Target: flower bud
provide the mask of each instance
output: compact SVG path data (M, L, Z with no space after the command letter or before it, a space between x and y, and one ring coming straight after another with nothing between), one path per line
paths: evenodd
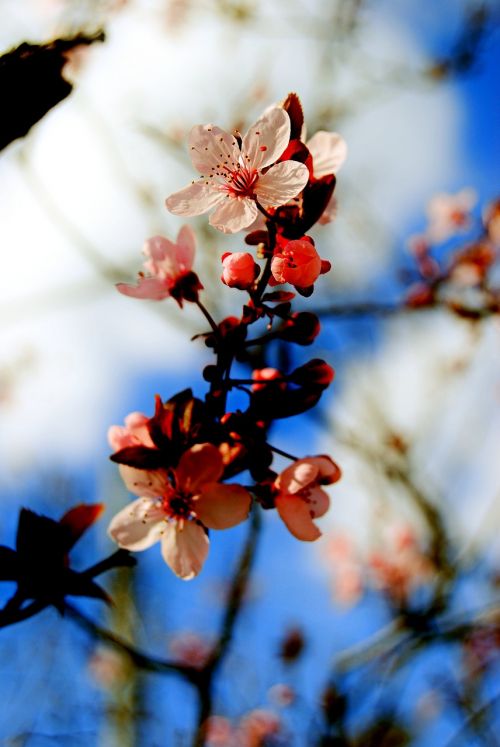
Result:
M271 272L276 283L288 283L300 288L307 288L313 285L321 273L322 265L322 261L312 242L307 239L300 239L298 240L290 241L285 245L283 249L274 255L271 265Z
M323 388L327 388L334 378L334 369L321 359L312 359L312 360L296 369L292 373L289 377L291 382L305 386L311 386Z
M244 290L248 289L253 283L259 273L260 269L250 253L237 252L235 253L227 253L222 256L223 272L221 278L222 282L229 286Z
M252 390L255 392L264 389L269 381L270 382L275 380L279 380L280 388L286 388L286 382L282 381L282 373L278 370L271 367L266 367L268 368L254 370L252 376L256 383L252 385Z
M286 321L284 325L279 331L277 335L279 338L288 342L293 342L300 345L310 345L320 332L320 323L318 317L314 314L310 312L299 312L291 315Z

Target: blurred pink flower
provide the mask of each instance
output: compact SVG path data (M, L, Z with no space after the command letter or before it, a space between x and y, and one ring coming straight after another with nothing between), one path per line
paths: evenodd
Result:
M293 704L297 698L297 695L294 689L285 683L277 683L271 687L268 692L268 699L277 706L283 708L287 707Z
M235 287L242 290L248 289L254 282L259 271L259 267L255 262L252 255L247 252L240 252L232 253L228 252L222 256L223 271L221 279L224 283L230 287Z
M223 460L220 452L214 445L206 443L193 446L183 454L177 467L168 471L162 470L141 470L121 464L120 471L128 490L140 497L122 510L112 519L108 531L111 537L122 547L131 551L143 551L160 540L163 559L176 575L188 581L199 573L208 554L209 542L205 528L220 529L232 527L246 519L250 508L251 497L247 490L236 484L225 485L218 482L223 473Z
M298 539L306 541L313 541L321 536L321 532L314 523L312 519L323 516L329 508L329 497L319 484L331 484L339 480L341 476L340 469L329 456L317 456L298 460L280 474L274 484L278 492L275 502L278 513L291 533Z
M195 234L189 226L183 226L179 232L175 243L161 236L156 236L146 241L143 248L143 253L147 258L144 263L146 274L140 272L137 286L120 283L116 286L119 292L124 295L140 299L161 300L175 294L175 289L178 284L191 270L193 264L195 252Z
M206 743L208 747L235 747L235 739L236 739L233 728L229 720L221 716L214 715L209 717L204 726Z
M189 632L182 632L173 636L169 644L169 648L175 660L183 665L201 669L206 663L209 658L212 651L212 647L210 643L197 634Z
M90 673L98 685L107 689L114 687L123 683L127 677L127 666L122 655L109 649L100 647L89 657L88 664Z
M255 709L247 714L240 722L237 733L239 738L236 744L240 747L264 747L267 737L280 734L281 728L281 722L278 716L271 711L263 709Z
M428 223L426 235L430 243L440 243L460 232L467 231L471 226L470 215L471 211L477 201L477 196L474 190L470 188L466 188L454 195L443 193L435 195L430 201L427 207Z
M131 446L143 445L150 448L154 448L154 444L150 436L147 425L149 418L141 412L132 412L126 417L124 426L113 425L108 430L108 441L115 452Z
M243 138L240 146L235 137L218 127L210 124L194 126L189 136L190 153L193 165L202 176L184 189L169 196L166 201L167 210L177 215L188 216L201 215L215 208L210 218L210 224L224 233L234 233L249 226L258 216L256 201L265 209L283 205L300 193L309 180L309 171L305 165L293 160L275 163L287 147L290 137L290 118L282 108L274 107L264 113Z
M334 571L333 594L336 601L343 606L350 607L358 601L363 591L363 577L361 564L352 541L345 534L339 534L330 538L324 548L323 554L328 565Z
M407 524L399 524L388 527L386 532L383 550L373 552L368 559L368 564L371 580L375 587L384 590L396 603L404 603L413 589L428 580L432 573L433 567L431 561L425 555L420 548L413 528Z

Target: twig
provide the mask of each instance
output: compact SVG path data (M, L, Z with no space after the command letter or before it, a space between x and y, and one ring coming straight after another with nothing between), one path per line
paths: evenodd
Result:
M192 744L193 747L204 747L206 734L206 723L212 712L213 698L212 692L213 680L227 653L232 640L236 623L241 609L256 551L257 541L261 525L261 520L259 508L254 506L251 518L250 528L237 570L231 585L228 600L217 643L207 664L199 674L201 675L197 685L199 702L197 725Z
M71 604L66 604L65 613L70 617L82 628L96 638L112 646L122 653L127 655L135 666L146 671L161 673L170 673L180 675L193 684L197 679L200 671L195 668L187 666L153 656L133 646L119 636L100 626Z

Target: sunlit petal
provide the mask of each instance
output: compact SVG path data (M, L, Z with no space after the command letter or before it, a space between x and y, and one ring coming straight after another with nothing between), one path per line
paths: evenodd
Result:
M189 216L195 216L203 214L207 212L214 207L224 198L223 194L214 190L202 180L191 184L171 195L166 200L166 206L169 211L176 215Z
M196 444L182 455L178 466L175 471L178 484L182 491L189 494L193 494L198 493L205 484L216 481L221 477L223 470L223 461L220 451L212 444L206 443L204 444Z
M298 539L304 541L314 541L320 537L321 533L317 526L313 523L310 509L307 503L301 497L290 495L281 495L276 500L276 507L281 518L291 533Z
M223 529L235 526L245 520L248 516L251 503L251 497L247 490L239 485L213 483L204 487L203 492L195 503L196 514L205 526L211 529Z
M173 523L168 525L161 541L161 549L164 560L176 575L184 580L189 580L196 576L201 570L208 554L209 540L204 528L194 522L185 522L181 528L181 524Z
M264 208L280 206L285 204L299 194L308 182L309 176L309 171L305 165L294 161L285 161L272 166L264 175L260 176L255 186L255 193L259 202Z
M225 233L235 233L250 225L257 217L258 211L253 201L249 199L236 197L227 196L210 217L209 221L212 226Z
M114 516L108 528L108 533L119 546L132 551L139 551L147 549L159 540L166 526L164 513L154 500L141 498L131 503Z
M245 166L249 168L263 169L276 161L286 149L290 138L290 120L288 115L282 108L274 107L267 110L255 124L250 127L242 142L242 153Z
M347 156L347 144L342 136L334 132L319 131L306 143L313 159L313 165L314 177L317 179L329 174L337 174L344 162Z

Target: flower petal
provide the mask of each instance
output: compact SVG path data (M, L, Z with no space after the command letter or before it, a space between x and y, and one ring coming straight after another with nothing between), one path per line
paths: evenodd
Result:
M177 576L185 580L190 580L199 573L207 557L209 546L209 540L204 528L194 522L185 522L181 528L179 524L173 523L168 525L162 539L161 546L162 556L167 564Z
M304 500L299 497L291 495L281 495L276 498L276 507L280 516L291 533L298 539L304 541L314 541L320 537L321 533L317 526L313 523L310 510L308 505Z
M214 189L203 180L199 180L192 183L181 190L169 196L166 200L166 206L169 211L175 215L190 216L195 216L203 214L207 212L218 204L224 196L222 193Z
M125 428L130 432L137 442L146 446L154 448L154 444L149 433L148 425L149 419L146 415L140 412L134 411L126 416L124 421L125 423Z
M290 137L290 119L287 113L280 107L274 107L267 110L255 124L250 127L242 142L242 154L245 167L251 168L262 169L277 161L288 145Z
M347 145L343 137L335 132L318 131L307 143L307 147L312 155L314 176L317 179L329 174L337 174L344 162L347 156Z
M240 485L234 484L222 484L215 482L205 486L195 505L196 514L205 526L211 529L223 529L235 526L245 520L248 516L251 503L251 497L248 491Z
M157 498L170 493L172 489L169 483L166 472L160 469L156 470L147 470L137 469L128 465L120 464L119 469L122 478L128 490L138 496L149 498Z
M155 262L162 262L167 258L174 262L176 251L176 247L175 243L163 236L157 235L145 241L142 253Z
M190 271L193 265L196 246L196 237L194 232L189 225L183 225L179 231L177 238L177 258L179 263L184 271Z
M280 474L276 480L276 485L282 493L289 494L294 494L303 489L311 485L317 480L319 472L319 468L312 460L308 459L306 460L298 460Z
M194 167L198 172L206 177L213 173L220 171L225 165L232 169L237 167L240 151L238 144L234 136L222 129L212 124L197 125L192 128L189 137L190 156Z
M135 411L126 416L125 421L125 426L112 425L108 430L108 441L115 452L119 451L127 447L142 444L148 447L155 447L151 439L147 425L149 418L142 413Z
M232 197L228 195L210 217L209 221L212 226L225 233L235 233L251 224L257 216L258 212L257 208L252 200L246 198Z
M183 492L192 495L199 493L205 484L215 482L222 476L223 470L223 460L220 451L212 444L206 443L204 444L196 444L183 454L175 471L178 485Z
M295 161L285 161L272 166L264 175L260 176L255 185L254 190L259 202L264 208L275 207L285 204L299 194L308 182L309 176L309 171L305 165Z
M139 498L127 506L114 516L108 528L108 534L119 546L132 551L141 551L147 549L160 539L166 527L165 514L156 501L146 498Z
M169 296L170 292L164 281L153 277L140 277L136 286L129 285L124 283L120 283L116 284L117 291L126 296L140 299L155 300L163 300Z
M314 457L306 457L307 461L318 468L318 476L317 481L323 484L332 484L338 481L342 475L340 467L327 455L322 455Z
M313 487L308 494L306 501L314 518L318 518L324 515L328 510L330 506L330 499L327 493L319 487Z

